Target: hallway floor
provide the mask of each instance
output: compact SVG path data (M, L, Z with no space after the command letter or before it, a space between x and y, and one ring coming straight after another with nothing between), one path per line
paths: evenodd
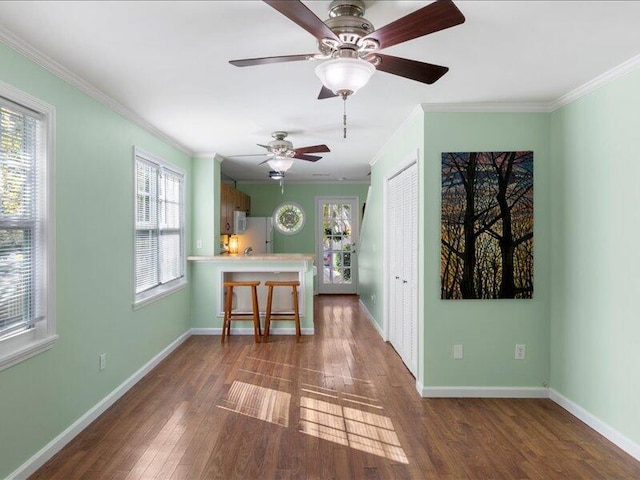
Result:
M222 346L218 336L192 336L34 475L32 479L261 479L546 479L640 479L640 463L549 400L495 399L421 399L416 391L415 381L391 346L383 341L363 313L355 296L318 296L315 301L316 334L297 341L294 336L271 336L268 344L253 344L253 336L233 336Z

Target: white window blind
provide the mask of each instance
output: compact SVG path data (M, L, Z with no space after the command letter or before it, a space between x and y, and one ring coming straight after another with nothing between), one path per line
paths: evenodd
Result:
M136 195L135 220L136 224L135 239L135 292L138 299L159 288L184 280L185 260L184 193L184 174L160 160L136 149L135 171Z
M33 327L37 321L44 319L43 297L44 293L44 201L45 189L42 172L44 168L43 120L40 114L0 97L0 339Z

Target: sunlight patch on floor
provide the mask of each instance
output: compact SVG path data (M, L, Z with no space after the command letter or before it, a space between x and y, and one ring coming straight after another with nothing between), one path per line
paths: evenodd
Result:
M405 453L402 448L392 423L388 417L359 410L307 397L300 397L300 418L301 432L315 437L393 460L405 464L409 463Z
M289 424L289 407L291 398L291 394L284 392L243 382L234 381L225 399L217 406L223 409L279 425L287 428Z

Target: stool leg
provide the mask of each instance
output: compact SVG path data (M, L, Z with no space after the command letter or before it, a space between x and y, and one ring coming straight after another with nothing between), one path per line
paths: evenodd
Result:
M259 344L260 340L261 332L260 322L259 309L257 295L257 290L256 286L251 286L252 294L253 317L254 329L254 342Z
M221 343L224 343L225 339L225 335L230 335L230 320L232 304L233 287L231 286L226 288L226 292L224 312L224 317L222 331L221 339Z
M268 288L267 304L265 316L265 330L264 341L266 344L270 331L270 327L272 307L273 286L269 285Z
M298 296L298 291L296 286L293 286L292 289L293 300L294 316L295 321L296 333L297 337L301 337L300 319L299 315Z

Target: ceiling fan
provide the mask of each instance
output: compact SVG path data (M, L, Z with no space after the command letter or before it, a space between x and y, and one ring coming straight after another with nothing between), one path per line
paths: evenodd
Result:
M340 96L345 99L367 83L374 72L378 70L428 84L434 83L448 71L446 67L378 53L382 49L463 23L466 19L451 0L438 0L414 12L375 30L372 24L364 17L365 5L363 0L333 0L329 8L329 19L324 22L299 0L274 1L262 0L317 38L319 53L291 55L235 60L229 62L238 67L315 59L327 60L316 67L316 73L323 84L318 99Z
M267 163L276 172L283 174L291 167L295 159L313 162L319 161L322 157L315 155L307 155L310 153L325 153L331 151L325 144L297 148L293 148L293 143L285 139L289 134L284 131L276 131L271 134L274 140L270 141L267 145L257 144L259 146L266 149L268 153L247 155L236 155L244 157L247 156L265 155L269 158L258 164L261 165Z

